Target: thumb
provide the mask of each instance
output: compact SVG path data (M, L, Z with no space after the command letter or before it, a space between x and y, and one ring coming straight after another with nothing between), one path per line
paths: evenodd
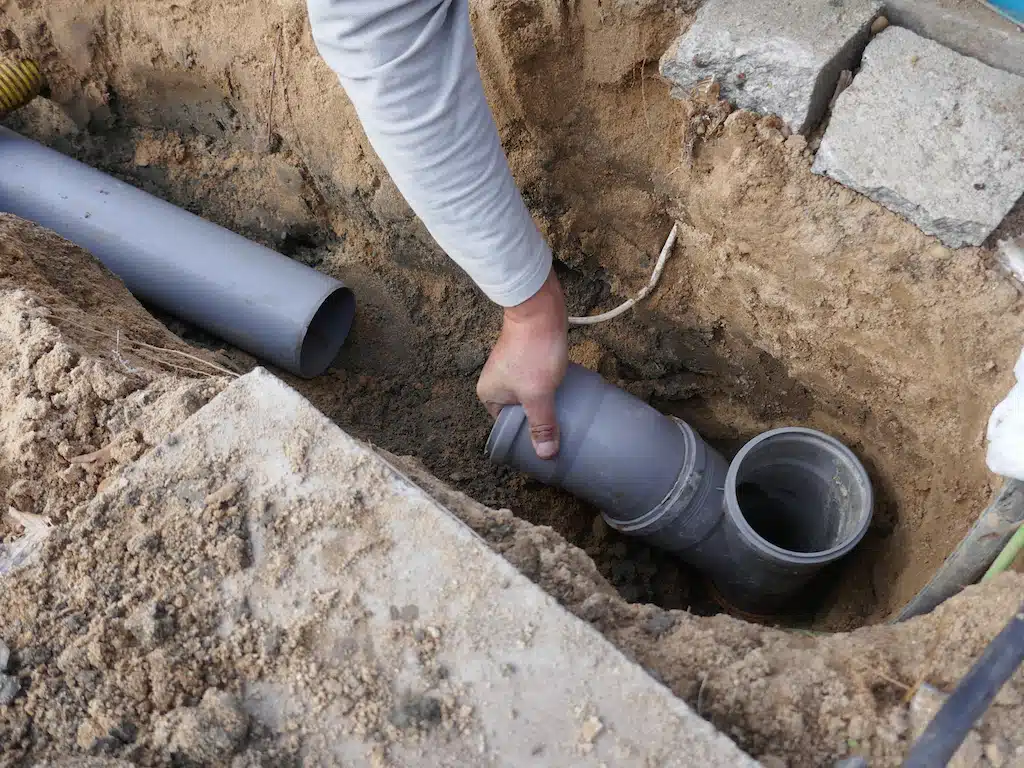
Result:
M546 460L555 458L559 452L560 438L560 432L558 428L554 392L544 396L533 398L522 403L527 419L530 430L532 444L538 457Z

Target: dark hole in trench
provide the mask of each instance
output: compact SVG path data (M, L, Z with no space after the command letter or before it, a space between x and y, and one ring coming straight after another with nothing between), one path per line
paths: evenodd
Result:
M798 552L815 552L815 545L811 543L809 533L801 524L800 514L793 506L795 500L780 497L778 492L753 482L744 482L737 487L737 500L746 520L757 534L774 545L787 550Z

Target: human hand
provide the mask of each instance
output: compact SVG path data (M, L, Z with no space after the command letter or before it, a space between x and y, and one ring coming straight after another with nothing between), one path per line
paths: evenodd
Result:
M542 288L528 300L514 307L506 308L501 333L478 380L477 395L494 419L505 405L522 404L529 424L532 444L539 458L552 459L558 454L560 437L555 406L555 393L565 375L568 366L567 315L562 290L553 268Z

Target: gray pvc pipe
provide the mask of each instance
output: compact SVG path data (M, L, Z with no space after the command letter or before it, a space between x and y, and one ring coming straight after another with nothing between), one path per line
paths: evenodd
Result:
M595 505L609 518L627 526L651 512L669 495L687 462L693 463L693 440L688 431L643 402L605 381L597 374L573 363L555 396L561 436L559 455L553 460L540 460L534 452L524 411L521 406L504 407L491 432L486 449L491 461L512 465L541 482L563 488Z
M546 484L561 487L594 504L611 527L673 553L707 574L727 604L748 612L769 613L779 609L825 565L847 555L863 537L871 520L872 489L864 468L850 450L831 437L809 429L786 428L764 433L743 447L730 466L685 423L662 414L582 367L572 366L556 395L556 408L563 437L559 456L550 462L538 459L533 450L524 413L519 405L503 409L486 443L490 460L513 466Z
M355 296L343 283L0 126L0 209L48 228L89 251L125 283L134 295L292 373L308 378L324 373L337 355L351 327L355 311Z

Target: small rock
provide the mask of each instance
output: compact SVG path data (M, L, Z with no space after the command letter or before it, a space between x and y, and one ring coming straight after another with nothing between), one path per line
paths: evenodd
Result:
M9 647L0 639L0 673L6 672L8 668L10 653Z
M1002 739L988 743L984 748L984 755L991 765L995 768L1003 768L1007 760L1006 756L1008 751L1005 741Z
M208 506L216 507L233 500L240 490L240 484L236 482L232 481L225 484L207 496L204 503Z
M788 768L788 763L783 759L774 755L762 755L759 759L760 764L766 768Z
M16 677L0 674L0 707L9 706L21 690L20 682Z
M672 629L675 625L675 619L669 612L662 612L653 616L644 623L644 629L648 632L655 635L660 635Z
M889 26L889 21L884 15L876 18L871 24L870 31L872 35L876 35L880 33Z
M600 733L604 730L604 726L601 720L597 716L592 716L583 723L580 730L580 735L581 741L585 744L592 744Z
M795 154L800 154L808 147L807 138L799 134L792 134L785 140L785 145L788 150Z

